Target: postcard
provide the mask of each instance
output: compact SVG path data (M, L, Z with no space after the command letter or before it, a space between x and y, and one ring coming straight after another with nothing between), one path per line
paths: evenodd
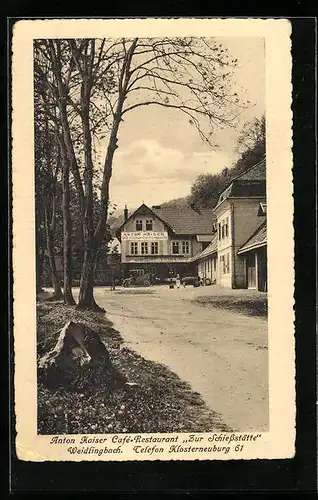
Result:
M26 461L226 460L292 458L295 452L294 255L292 153L291 23L284 19L190 19L21 19L14 24L12 44L12 134L14 377L17 458Z

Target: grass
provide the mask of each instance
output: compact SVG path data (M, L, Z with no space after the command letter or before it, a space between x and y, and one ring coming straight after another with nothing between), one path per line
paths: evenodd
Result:
M267 295L250 292L243 295L202 296L192 301L201 305L226 309L232 311L241 313L248 316L252 316L264 318L267 318L268 314L268 310Z
M44 386L41 377L38 378L38 434L107 433L187 432L230 431L221 420L219 416L207 407L199 394L192 391L191 387L163 365L146 360L135 352L123 346L122 338L103 314L76 311L74 307L66 306L61 303L44 301L37 304L37 326L38 358L54 346L58 335L57 331L69 320L78 321L86 324L97 332L106 346L114 368L130 382L136 382L137 386L112 389L102 380L99 384L70 389L63 387L53 390Z

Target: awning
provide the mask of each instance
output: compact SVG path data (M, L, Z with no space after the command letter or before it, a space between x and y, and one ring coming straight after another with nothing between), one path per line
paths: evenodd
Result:
M206 258L212 255L217 253L217 237L215 234L214 237L210 244L202 251L195 255L192 259L192 261L195 261Z
M238 251L238 255L242 254L267 245L267 239L266 220L251 236L246 242Z

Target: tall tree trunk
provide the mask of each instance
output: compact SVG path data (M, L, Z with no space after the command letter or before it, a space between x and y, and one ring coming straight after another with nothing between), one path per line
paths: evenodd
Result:
M94 279L99 241L94 239L93 214L93 171L92 148L89 114L90 84L86 82L82 88L82 118L83 134L84 150L85 170L84 174L85 196L85 212L83 221L84 247L84 256L81 275L78 309L89 309L97 311L105 311L96 304L93 294L94 286Z
M72 144L68 120L66 103L69 87L63 83L61 60L61 41L56 39L54 47L54 42L50 39L49 44L52 60L53 70L57 85L57 104L59 109L62 131L61 137L59 128L55 129L58 137L62 159L63 169L63 200L62 204L63 218L63 246L64 268L64 303L74 305L75 303L72 293L72 235L71 230L72 228L70 210L70 193L69 180L70 168L74 168L72 162L76 162L74 151ZM76 186L79 181L79 172L77 167L73 173Z
M36 256L36 292L37 294L42 292L42 275L43 271L44 255L44 251L38 248L37 247Z
M39 250L37 250L36 253L36 294L41 293L42 289L41 282L41 276L40 263L40 259Z
M99 307L95 301L93 292L94 290L94 275L96 263L97 253L96 248L91 249L87 248L84 253L84 259L82 269L80 285L79 299L77 309L87 310L87 309L96 311L100 312L104 312L103 308Z
M122 120L123 107L127 94L127 88L131 74L130 71L130 67L132 59L138 39L136 37L127 52L125 61L123 64L120 78L119 93L116 109L114 115L114 119L105 158L103 170L103 177L101 189L101 212L94 236L100 243L105 232L108 214L109 194L109 187L112 171L113 160L115 152L118 147L118 134L120 123Z
M102 213L94 235L93 234L87 242L89 246L85 250L80 286L79 302L77 308L80 309L86 309L103 310L96 303L93 296L94 278L94 274L98 249L105 233L108 210L109 190L109 184L111 176L113 159L114 153L117 148L117 136L120 120L117 115L115 118L113 128L107 150L105 162L105 167L107 170L107 174L103 179L101 200L102 204L101 209Z
M45 224L46 234L47 246L48 256L51 273L52 282L52 286L54 290L53 298L57 300L62 299L62 293L60 283L57 272L56 268L55 255L54 249L53 236L51 232L48 214L46 206L45 211Z
M93 227L89 222L89 197L86 205L84 229L84 236L86 239L86 245L81 280L79 302L77 307L83 309L91 308L100 310L95 301L93 295L94 276L97 254L106 230L106 225L108 213L109 195L109 185L112 173L112 167L114 154L117 148L118 132L122 116L123 107L130 75L130 66L133 54L137 43L137 39L135 39L127 53L123 63L120 77L119 92L112 128L105 158L103 173L103 179L101 189L101 210L98 222L93 235L91 228ZM89 79L83 82L82 93L82 118L86 169L88 175L92 174L91 153L91 135L89 125L90 86L93 80ZM86 177L88 190L92 188L91 179Z
M68 158L66 145L63 137L56 128L55 133L59 144L59 148L62 161L62 204L63 226L63 282L64 304L75 305L75 301L72 292L72 224L70 210L70 163ZM64 113L67 112L65 108Z
M43 209L42 211L41 218L39 214L40 210L38 206L36 209L36 294L40 293L42 290L42 275L43 269L44 253L43 242L43 238L40 227L42 222L44 222L43 217Z
M70 196L69 173L69 160L65 157L63 150L63 190L62 201L63 223L63 260L64 282L63 286L64 298L64 303L71 305L75 305L75 301L72 294L72 224L70 212Z

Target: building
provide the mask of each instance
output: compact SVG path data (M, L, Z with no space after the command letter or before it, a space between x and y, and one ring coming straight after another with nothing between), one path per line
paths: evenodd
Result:
M123 224L117 229L116 235L121 244L121 254L122 270L125 277L132 273L139 274L150 273L162 280L178 273L181 277L196 274L196 262L192 259L209 245L215 233L215 217L212 210L199 211L191 207L185 207L181 210L158 206L149 207L143 204L129 216L127 206L124 211L125 216Z
M207 247L196 256L194 258L197 263L197 274L205 283L207 279L212 283L217 283L217 247L218 239L216 233L212 240Z
M238 256L243 258L246 271L246 280L247 288L252 289L256 289L260 291L267 292L267 237L266 220L261 225L247 241L238 251Z
M217 204L213 210L197 210L192 207L184 207L180 210L167 207L154 206L150 208L143 204L130 215L125 207L123 224L115 232L121 246L121 257L122 275L125 277L132 273L141 274L148 272L162 280L178 273L181 277L188 275L198 275L204 282L209 281L225 287L255 289L267 292L267 247L266 224L266 160L264 159L230 182L220 195Z
M266 163L265 159L260 162L233 180L220 195L218 202L213 211L217 230L216 236L211 242L208 248L199 253L194 257L200 277L208 277L221 286L236 288L247 288L267 291L266 212Z

